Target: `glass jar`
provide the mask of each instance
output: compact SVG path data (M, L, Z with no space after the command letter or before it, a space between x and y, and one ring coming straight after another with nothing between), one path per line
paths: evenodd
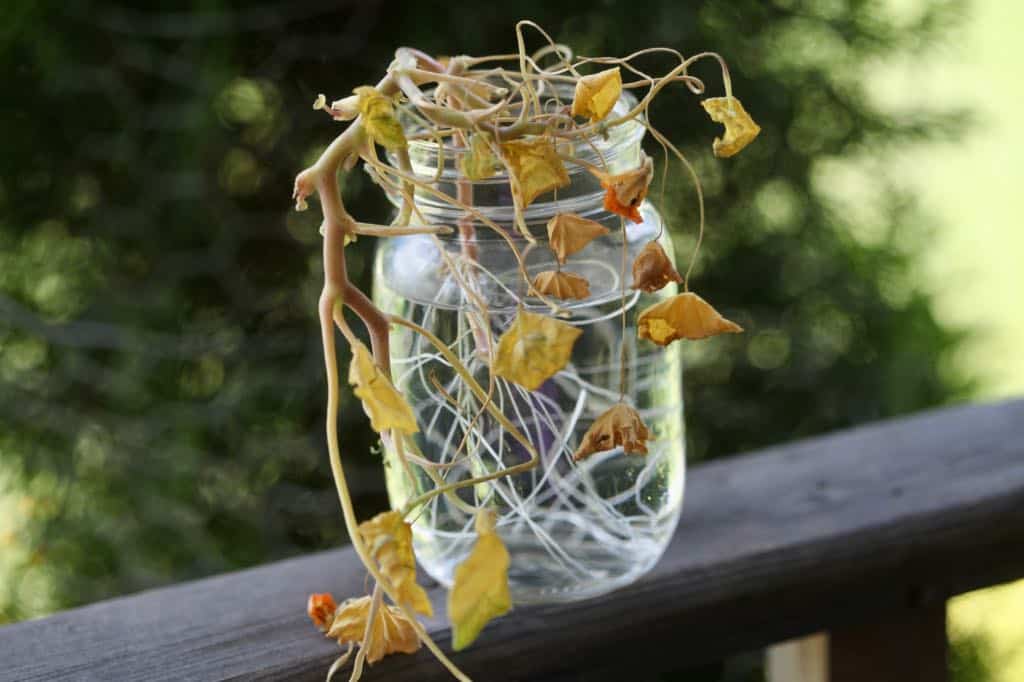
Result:
M488 374L486 325L493 343L511 324L519 306L534 312L551 312L543 302L529 296L509 242L482 222L421 189L415 193L416 207L424 222L460 227L452 236L413 235L380 240L374 268L374 300L384 311L405 317L430 330L454 351L483 387L493 389L491 401L530 439L541 459L532 471L459 489L457 501L438 496L412 517L416 555L424 570L447 587L476 539L469 505L486 506L498 512L498 530L511 555L510 586L514 603L571 601L599 595L634 581L656 563L672 537L682 505L685 470L681 356L678 343L663 349L636 337L635 312L677 293L674 284L652 295L630 290L630 264L646 243L657 238L670 256L674 252L655 208L646 201L640 209L643 223L628 223L603 209L603 190L594 176L579 166L567 163L571 186L539 197L523 214L536 243L531 245L515 227L511 189L505 173L477 183L459 179L460 150L414 139L409 146L414 174L450 196L458 196L503 228L522 257L530 277L557 266L547 242L546 222L558 213L573 213L602 223L610 231L570 257L563 269L586 276L592 293L586 300L562 302L566 321L582 330L567 366L534 391ZM418 454L436 464L434 477L453 482L524 462L529 455L482 406L455 372L423 337L395 324L389 339L394 382L418 415ZM626 455L619 447L574 463L572 455L592 421L620 399L620 389L650 429L649 455ZM613 127L608 137L574 149L574 154L617 173L640 165L643 126L636 122ZM417 466L413 482L391 449L385 448L387 488L394 509L437 484ZM613 115L627 111L633 96L625 94ZM624 263L626 323L621 315ZM388 193L396 207L401 196Z

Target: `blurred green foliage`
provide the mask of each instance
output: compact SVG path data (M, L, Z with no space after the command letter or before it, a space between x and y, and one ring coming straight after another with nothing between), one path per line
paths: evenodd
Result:
M735 160L713 160L709 142L719 131L684 88L669 89L652 111L652 121L693 159L706 184L710 233L698 269L698 289L749 333L688 350L687 405L691 457L719 456L955 400L971 391L971 382L948 368L962 333L939 325L915 279L914 260L927 247L933 224L899 188L874 199L865 216L840 211L827 200L830 163L957 132L964 113L922 110L898 120L874 108L868 95L870 64L888 56L922 50L941 37L961 11L958 0L924 0L919 11L890 20L876 1L856 0L652 2L386 3L204 1L177 9L139 10L134 3L7 0L0 16L0 69L5 81L0 126L6 133L0 166L0 620L15 620L121 593L339 544L345 540L323 447L324 381L314 308L321 278L317 210L294 214L289 199L294 173L313 159L339 128L309 107L318 91L334 99L379 77L397 45L413 45L436 54L511 51L514 21L530 16L582 54L622 54L651 45L722 52L730 62L736 91L764 129L760 139ZM341 429L360 511L368 514L386 505L373 439L360 410L349 401ZM674 167L665 208L683 259L692 245L696 201L683 173ZM359 172L343 178L345 199L355 215L384 222L390 210L380 192ZM373 244L365 238L352 251L349 274L367 284ZM719 74L708 64L697 71L717 94Z

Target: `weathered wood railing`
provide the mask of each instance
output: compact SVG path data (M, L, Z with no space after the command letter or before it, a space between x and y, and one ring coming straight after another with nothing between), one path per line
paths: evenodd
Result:
M490 626L473 647L454 659L478 680L631 680L791 638L828 630L832 682L940 680L945 677L945 601L954 594L1024 576L1024 400L998 404L947 409L769 449L696 467L688 480L685 514L674 542L657 568L637 584L608 596L569 606L520 608ZM0 680L191 680L262 679L320 680L339 649L316 634L303 612L307 593L328 589L341 596L363 593L364 573L350 550L339 550L121 598L0 629ZM442 680L443 670L424 649L416 656L391 656L371 669L368 680ZM431 595L440 612L428 625L443 646L449 645L441 592Z

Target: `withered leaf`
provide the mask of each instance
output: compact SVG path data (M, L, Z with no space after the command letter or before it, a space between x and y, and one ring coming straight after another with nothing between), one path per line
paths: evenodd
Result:
M570 184L570 179L562 161L559 157L552 141L546 137L533 137L504 142L499 146L511 170L511 182L513 194L517 197L522 208L529 206L539 195Z
M533 287L542 294L551 296L560 299L587 299L590 295L589 283L586 278L576 273L561 271L544 271L537 274L533 281Z
M452 647L458 652L473 642L489 621L508 612L512 605L507 575L510 562L509 553L495 530L495 520L493 511L481 510L476 519L477 541L468 557L456 568L453 585L448 598L448 611L453 633Z
M378 564L381 572L395 592L397 600L417 612L427 616L432 615L432 608L425 590L416 583L416 569L413 549L411 528L398 511L388 511L379 514L373 518L360 524L358 530L372 557Z
M638 317L638 336L643 339L648 339L662 347L678 339L696 340L724 333L739 333L743 331L742 327L720 315L713 307L696 294L688 291L651 306L640 313Z
M535 390L565 366L570 359L573 345L582 332L577 328L554 318L520 309L513 323L499 340L492 369L496 375L517 383L530 390Z
M360 86L353 91L358 97L358 108L364 128L371 138L377 143L389 150L397 150L407 147L407 141L402 128L394 113L394 103L390 98L379 93L375 88L368 86Z
M713 152L715 156L724 158L735 155L755 139L760 132L760 127L755 123L737 98L733 97L706 98L701 103L713 121L723 124L725 128L725 134L723 138L716 137L713 143Z
M550 247L555 254L559 263L564 264L569 256L581 250L595 238L608 234L609 230L598 222L583 218L575 214L558 213L548 221L547 226Z
M622 85L620 69L616 67L579 78L576 84L571 114L575 116L587 117L593 122L602 120L611 112L621 93Z
M482 180L492 177L498 170L500 166L499 162L492 150L487 133L473 133L469 139L469 148L462 156L460 160L460 168L463 174L467 179L475 181Z
M410 434L418 431L415 416L409 404L375 363L369 350L361 343L355 343L352 348L353 353L349 373L349 382L353 385L356 396L361 399L365 412L370 418L372 428L379 433L389 429L393 429Z
M661 245L656 241L651 241L646 244L634 261L632 269L633 277L632 288L641 290L650 293L660 290L671 282L682 283L682 279Z
M648 451L645 442L651 438L648 429L637 412L626 404L620 402L615 405L598 417L585 434L573 457L578 462L597 452L606 451L621 446L626 454L646 455Z
M415 653L420 647L421 643L414 627L399 608L381 603L378 607L366 650L366 661L371 665L391 653ZM345 600L334 614L333 622L327 632L327 636L337 640L339 644L354 643L362 643L372 604L372 598L367 596Z

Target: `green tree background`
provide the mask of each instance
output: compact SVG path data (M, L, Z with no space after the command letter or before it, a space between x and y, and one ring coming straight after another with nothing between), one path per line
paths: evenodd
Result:
M698 272L700 288L749 333L688 350L687 403L691 462L957 400L974 386L948 362L964 333L939 324L915 275L915 254L925 247L936 223L898 188L875 198L869 225L835 208L822 191L820 170L828 161L952 135L965 121L965 112L920 110L896 120L871 105L865 67L871 60L920 51L945 38L963 10L959 0L922 0L918 14L895 22L869 0L732 0L728 2L446 3L204 1L145 11L132 3L70 0L59 5L9 0L0 12L1 129L6 133L0 163L0 519L0 623L119 594L344 543L322 440L324 386L314 307L321 278L316 213L294 214L289 199L293 176L338 130L309 107L318 91L333 99L379 77L399 44L438 54L510 51L515 20L530 16L580 53L620 55L656 43L691 52L715 48L730 61L736 90L765 131L755 144L729 163L711 158L710 141L718 131L683 87L666 91L651 119L694 160L706 184L710 233ZM369 515L387 504L373 439L359 407L348 402L342 426L360 513ZM694 198L683 173L675 172L665 207L681 257L693 246ZM360 172L344 178L344 195L354 214L383 222L390 207ZM373 240L365 239L352 251L351 275L368 285ZM756 667L734 662L702 674L754 680ZM717 88L718 75L709 65L698 72Z

